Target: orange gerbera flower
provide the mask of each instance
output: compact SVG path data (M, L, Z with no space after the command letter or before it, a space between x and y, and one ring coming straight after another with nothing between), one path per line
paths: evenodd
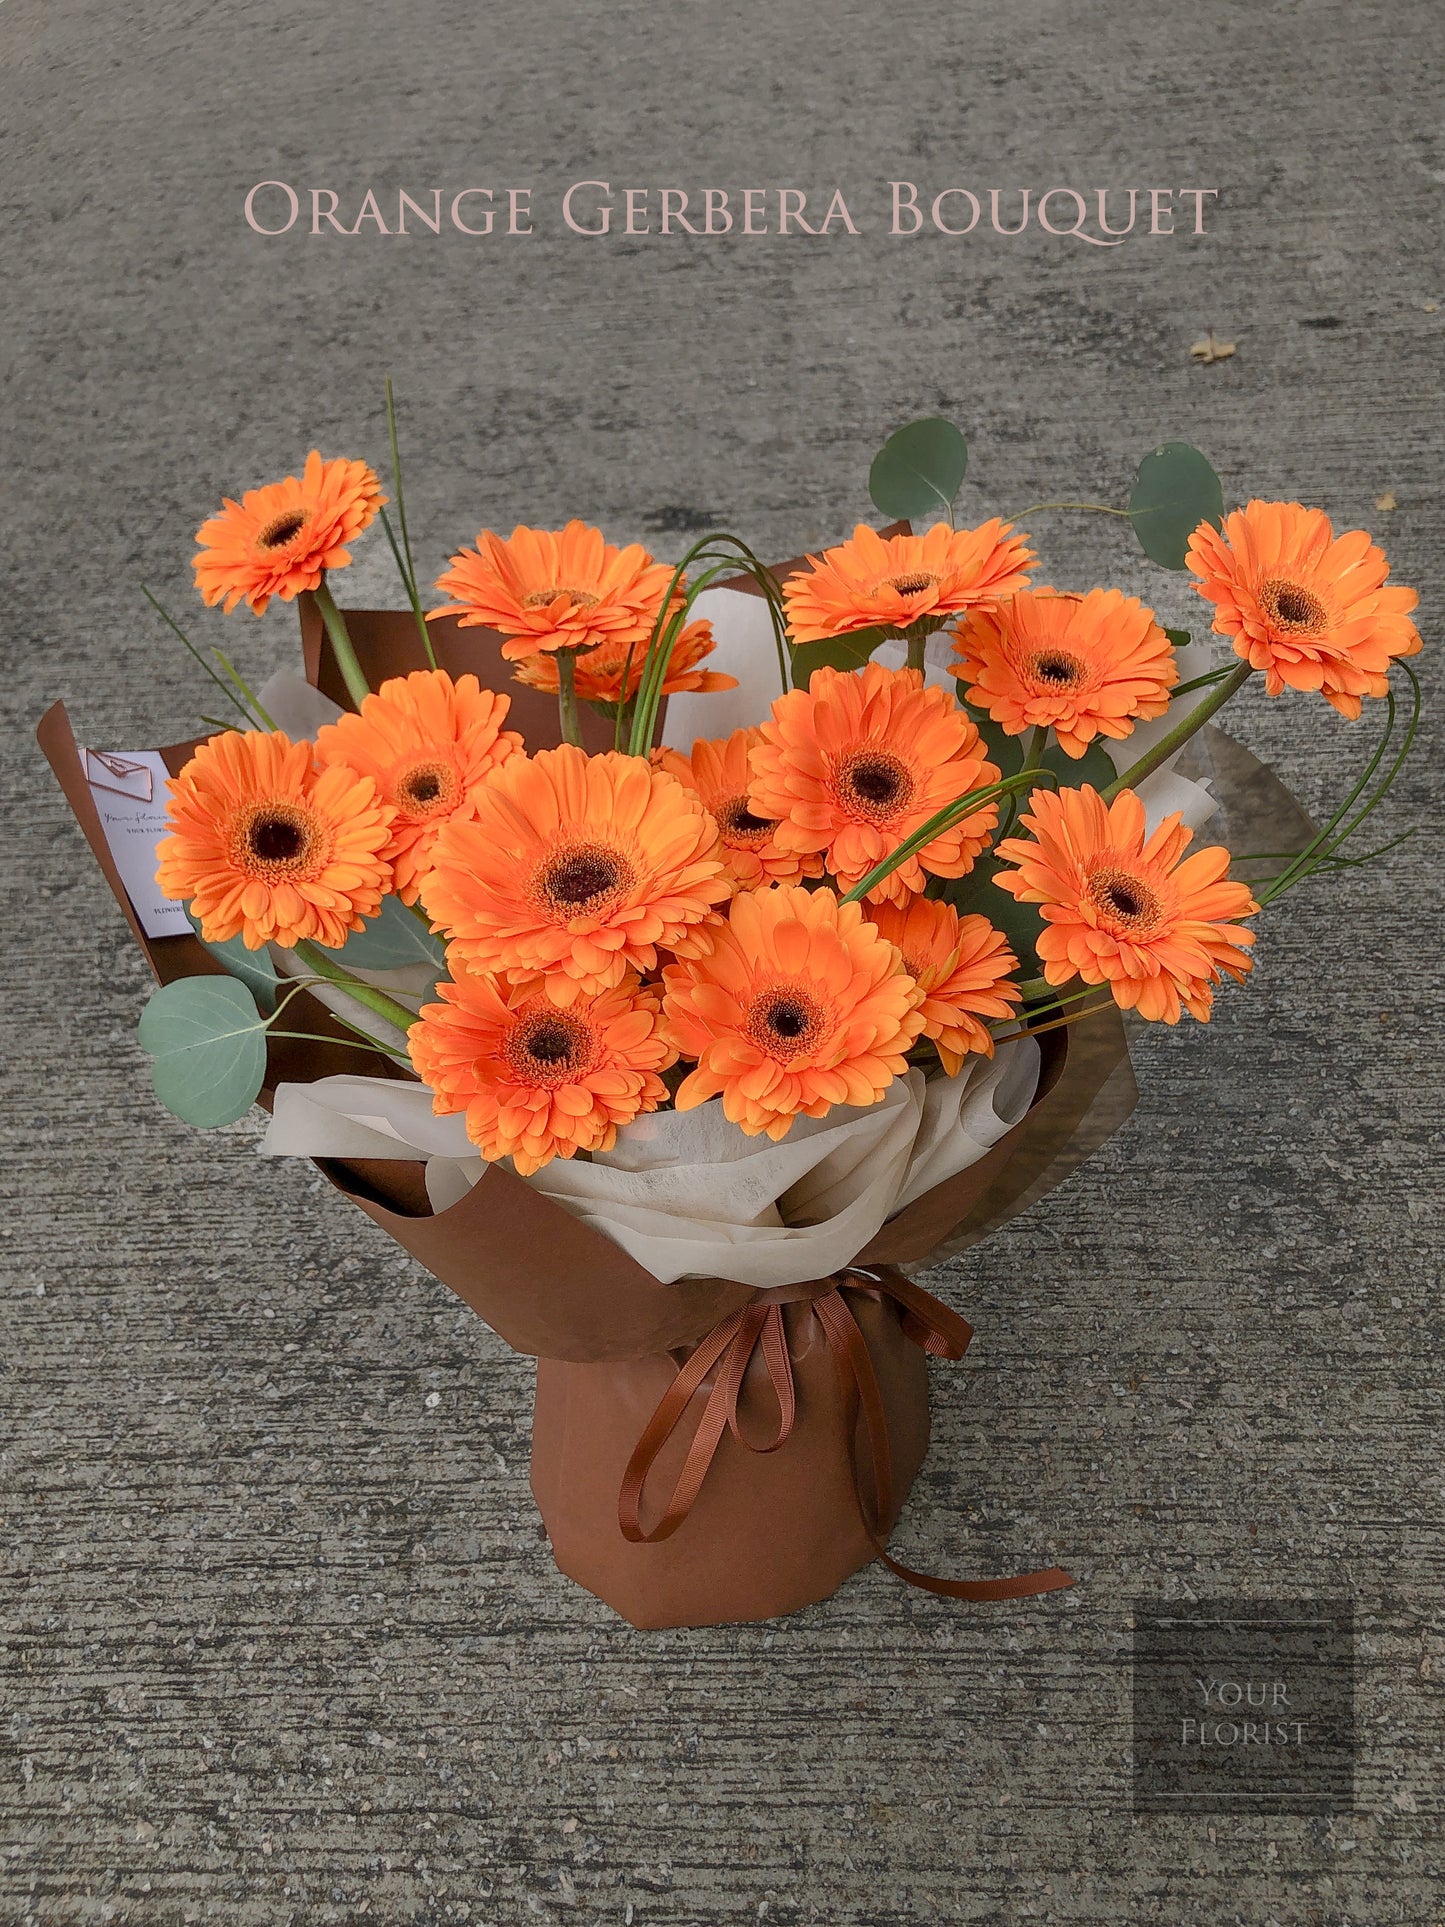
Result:
M505 761L477 794L473 818L444 825L435 842L432 871L423 884L423 900L436 925L454 939L453 952L474 969L546 978L550 995L559 1003L612 988L631 970L654 969L659 948L686 950L714 905L729 895L714 822L693 793L643 759L610 752L593 758L571 745Z
M523 748L521 735L500 728L510 706L509 696L480 688L477 677L467 674L455 682L444 670L428 670L385 681L378 692L365 697L360 713L348 713L318 732L315 751L322 767L340 763L368 777L396 813L390 856L395 870L393 888L405 903L415 903L438 831L444 822L473 816L477 791L496 767Z
M698 1061L677 1092L676 1107L685 1111L721 1094L725 1116L749 1134L783 1138L798 1114L821 1117L835 1104L871 1105L905 1069L906 1054L922 1029L921 992L906 972L899 954L864 917L858 904L842 904L831 890L784 886L738 895L706 954L665 969L664 1016L669 1036L683 1055Z
M334 948L377 912L392 879L387 853L392 835L392 812L369 779L341 766L318 770L309 742L293 744L281 732L226 732L201 745L178 777L169 780L168 834L158 845L157 885L168 898L187 900L207 942L224 942L239 934L253 951L272 940L288 947L308 938Z
M869 911L870 920L901 953L904 966L923 992L923 1035L933 1040L946 1073L957 1075L968 1052L993 1055L993 1038L982 1018L1007 1018L1022 996L1018 987L1006 980L1019 967L1005 937L980 915L961 916L950 904L917 896L905 906L883 905Z
M1214 631L1232 637L1236 654L1266 674L1266 693L1279 696L1285 687L1320 692L1336 710L1352 720L1360 714L1363 696L1385 696L1391 660L1418 653L1422 641L1409 615L1419 600L1414 589L1384 585L1390 567L1382 550L1360 529L1336 537L1326 514L1297 504L1254 501L1225 518L1222 531L1202 522L1191 538L1187 558L1200 594L1216 605Z
M488 1162L510 1156L518 1173L528 1176L556 1157L611 1150L619 1127L662 1104L668 1092L658 1073L675 1061L676 1053L662 1036L656 997L626 984L597 996L575 998L564 1010L534 986L506 987L494 977L463 972L437 986L443 1002L424 1006L407 1039L413 1065L432 1091L437 1114L465 1111L467 1134Z
M316 590L325 571L347 565L351 559L346 544L368 527L385 501L376 473L364 462L345 459L326 461L314 450L308 455L303 475L246 492L239 503L227 498L222 513L204 523L195 537L201 548L193 563L197 586L207 607L223 602L227 614L243 599L257 615L263 614L272 595L289 602L302 590Z
M624 657L629 642L644 651L673 572L637 544L620 549L606 543L600 531L574 519L560 533L517 526L509 540L483 529L476 548L453 555L450 569L439 578L436 586L456 600L430 615L458 614L461 626L488 626L504 635L502 654L515 662L542 651L591 649L605 644L619 647Z
M695 793L717 824L726 873L738 888L751 890L770 883L790 883L821 875L822 863L816 855L779 849L776 838L777 821L757 815L751 808L749 752L762 738L757 728L738 730L725 739L695 741L689 757L667 748L656 753L658 764Z
M608 640L582 655L576 661L575 686L579 700L615 703L623 699L623 671L627 668L625 699L634 698L641 684L648 638L631 645ZM737 687L737 678L698 667L716 646L710 621L703 618L683 626L670 657L661 693L712 692ZM531 655L515 671L517 681L556 694L560 683L556 653Z
M1172 814L1146 840L1144 808L1135 792L1126 790L1109 806L1091 786L1079 790L1035 791L1022 823L1037 839L1006 838L996 852L1018 868L1000 871L994 881L1019 900L1039 905L1045 928L1036 947L1048 984L1059 985L1079 975L1086 984L1109 983L1115 1002L1151 1020L1177 1023L1182 1005L1201 1021L1209 1020L1213 985L1226 973L1241 980L1252 964L1248 952L1255 934L1233 920L1258 911L1246 884L1228 879L1229 851L1217 846L1180 859L1193 834Z
M918 623L932 630L963 609L997 600L1023 586L1035 557L1027 546L1027 538L997 518L975 529L954 530L940 523L921 536L901 535L885 538L866 525L858 525L850 541L809 560L810 570L792 575L784 584L789 627L795 643L816 642L877 625L904 633Z
M1178 674L1172 644L1150 609L1116 589L1096 588L1083 595L1061 594L1047 587L1023 591L996 607L972 611L958 627L955 672L967 685L967 701L984 710L1011 736L1035 727L1052 727L1067 755L1079 759L1097 735L1121 740L1137 723L1165 713Z
M947 803L998 780L975 726L945 690L925 686L921 672L869 663L857 674L820 668L806 688L779 697L751 755L751 803L758 815L778 821L775 840L779 851L822 855L826 869L847 891ZM998 819L990 803L932 839L870 892L870 900L903 902L926 883L925 872L955 878L969 870Z

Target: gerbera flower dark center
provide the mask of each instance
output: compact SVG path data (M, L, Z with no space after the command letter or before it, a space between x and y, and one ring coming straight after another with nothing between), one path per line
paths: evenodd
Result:
M319 839L316 825L306 810L297 805L286 803L266 803L256 806L239 827L239 834L235 848L241 867L254 876L269 879L293 878L310 867L317 854Z
M720 803L712 812L725 839L733 843L754 846L766 841L777 827L776 820L759 816L751 811L747 794L739 794Z
M1083 663L1076 657L1062 650L1051 650L1038 653L1027 664L1028 671L1034 680L1061 690L1077 684L1085 673Z
M584 845L556 852L543 865L536 880L539 893L554 913L568 917L599 910L623 891L633 880L633 871L621 853L601 845Z
M591 1067L596 1053L596 1040L590 1025L569 1013L549 1007L524 1013L512 1029L505 1046L506 1057L523 1082L553 1087L577 1079Z
M523 600L523 607L528 608L548 607L560 597L565 597L574 608L589 609L596 606L599 600L597 595L589 591L558 586L531 592Z
M898 757L886 751L868 750L847 759L837 771L835 782L840 798L857 813L873 821L887 820L906 807L911 800L916 787L914 779L906 764Z
M830 1029L823 1006L806 985L789 982L768 987L757 996L750 1009L746 1027L754 1042L775 1059L785 1061L820 1046Z
M457 785L454 772L443 762L417 764L404 773L396 785L396 794L402 806L414 815L433 815L451 807L454 801Z
M293 539L306 524L307 516L303 510L291 510L277 516L262 530L258 538L258 546L269 551L283 547Z
M1321 598L1311 590L1298 584L1280 580L1271 580L1264 583L1260 591L1260 603L1266 614L1280 627L1296 634L1314 634L1327 625L1327 612Z
M1128 932L1137 933L1156 924L1161 916L1161 903L1155 891L1142 879L1125 871L1103 869L1094 872L1089 880L1090 895L1095 904L1110 920L1125 927Z
M903 596L915 595L937 585L938 577L926 571L915 571L889 579L886 585L897 594Z

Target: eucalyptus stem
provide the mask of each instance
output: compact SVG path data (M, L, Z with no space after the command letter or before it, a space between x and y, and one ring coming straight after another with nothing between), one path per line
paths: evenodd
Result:
M1130 520L1134 518L1131 511L1118 509L1111 506L1088 502L1058 501L1047 501L1031 505L1010 515L1007 520L1015 523L1028 516L1050 510L1067 510L1102 513Z
M416 1013L374 986L363 983L342 967L330 961L316 944L308 940L303 940L295 945L295 955L319 977L341 989L354 1000L404 1033L418 1021Z
M575 675L576 650L563 648L557 652L559 684L558 694L560 730L562 742L580 747L582 742L576 694Z
M394 1060L409 1063L410 1059L406 1051L381 1044L357 1031L355 1026L348 1025L356 1034L356 1042L319 1033L267 1030L271 1037L342 1045L348 1048L361 1048L385 1055Z
M361 669L342 614L335 601L323 574L313 594L324 622L341 675L353 704L358 711L371 691Z
M1102 792L1102 801L1110 803L1127 789L1133 788L1156 770L1171 757L1238 691L1253 672L1251 664L1244 660L1235 666L1224 681L1217 686L1156 744Z

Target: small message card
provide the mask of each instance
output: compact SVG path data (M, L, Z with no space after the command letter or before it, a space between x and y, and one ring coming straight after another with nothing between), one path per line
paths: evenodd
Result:
M189 934L192 928L182 904L163 897L155 882L157 844L166 831L167 770L158 751L106 752L82 750L83 765L104 833L122 882L147 938Z

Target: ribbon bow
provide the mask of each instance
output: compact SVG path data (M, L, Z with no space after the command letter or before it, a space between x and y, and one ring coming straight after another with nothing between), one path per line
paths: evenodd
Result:
M960 1360L974 1335L967 1321L893 1268L847 1268L839 1276L802 1289L790 1301L756 1301L723 1320L690 1354L646 1425L626 1469L619 1496L619 1524L631 1543L654 1543L672 1536L688 1516L726 1430L751 1452L770 1453L785 1445L794 1428L798 1404L781 1302L808 1302L817 1318L833 1359L845 1414L855 1394L868 1441L872 1498L861 1477L856 1424L847 1427L855 1495L865 1529L885 1567L909 1584L942 1596L973 1601L1013 1599L1070 1587L1073 1577L1057 1567L1001 1580L951 1580L919 1572L891 1558L886 1543L894 1511L894 1483L886 1411L867 1343L844 1294L853 1291L892 1301L900 1309L903 1332L929 1356ZM644 1530L640 1516L643 1491L657 1457L710 1373L714 1378L688 1452L664 1511L654 1526ZM759 1444L745 1436L739 1424L738 1402L749 1364L759 1349L780 1410L773 1436Z

